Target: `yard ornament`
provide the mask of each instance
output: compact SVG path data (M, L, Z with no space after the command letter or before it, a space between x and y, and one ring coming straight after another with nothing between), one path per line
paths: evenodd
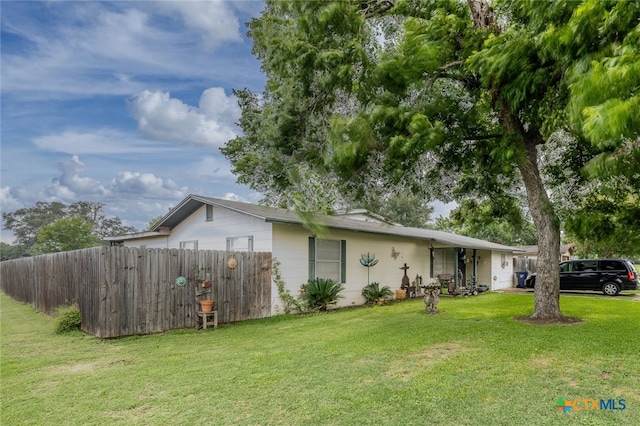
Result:
M366 255L362 254L361 257L360 261L361 265L367 268L368 275L368 279L367 284L368 286L370 284L369 273L369 268L373 267L373 266L377 265L378 261L379 260L375 258L375 254L370 254L369 251Z
M427 313L438 313L439 311L437 305L439 302L439 298L438 294L440 293L441 285L438 283L432 283L425 286L424 287L425 292L424 301Z

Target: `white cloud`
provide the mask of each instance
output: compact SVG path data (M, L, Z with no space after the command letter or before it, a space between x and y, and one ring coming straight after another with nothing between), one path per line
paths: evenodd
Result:
M222 198L222 199L232 201L237 201L241 202L245 201L244 198L236 194L231 192L227 192Z
M146 198L178 198L186 196L187 188L178 186L175 182L170 179L163 179L150 173L127 172L119 172L117 177L112 180L110 186L112 193L122 195L134 195Z
M241 112L236 99L233 95L227 97L223 88L217 87L206 89L201 96L199 104L200 112L208 118L224 124L229 127L234 126L236 121L240 118Z
M240 26L238 19L230 9L226 2L213 0L214 1L189 1L167 2L161 2L158 4L170 13L178 12L181 16L183 21L188 28L194 29L201 34L202 42L207 49L212 49L225 42L234 41L241 41Z
M39 99L81 97L99 94L124 95L137 92L150 85L144 81L157 76L179 78L183 87L193 80L211 79L215 64L225 58L233 58L232 53L223 49L230 44L249 45L240 32L240 22L229 2L212 0L208 1L144 2L50 2L42 13L54 24L43 29L41 22L30 14L21 13L21 8L3 8L3 29L28 41L20 51L2 51L3 91L11 92L16 91L22 92L23 98ZM242 63L234 65L227 60L230 73L243 74ZM174 87L180 87L180 82L173 82ZM229 79L234 80L238 76L230 75ZM211 49L220 48L212 54Z
M44 193L47 197L69 202L76 200L78 196L83 197L88 195L92 196L99 195L108 195L108 190L100 184L100 182L92 178L80 176L80 172L85 171L85 164L80 161L78 156L75 155L68 159L63 160L57 164L62 173L53 179L52 184L45 188Z
M14 196L10 187L5 186L0 188L0 209L4 212L8 212L16 210L20 208L24 207L24 203Z
M136 138L127 133L110 129L101 129L90 132L85 132L70 130L63 131L62 133L42 136L33 139L33 143L39 148L50 151L72 154L92 154L147 153L151 150L157 150L161 148L157 144L153 144L148 141ZM162 147L163 150L167 150L167 147Z
M152 91L144 91L135 95L129 103L131 114L138 122L140 130L149 137L165 141L211 146L221 146L229 140L238 136L234 130L234 123L240 115L240 109L235 105L234 96L227 97L222 88L211 88L202 93L199 107L189 106L178 99L172 98L168 92Z
M57 182L55 182L45 188L44 193L47 201L56 201L68 203L72 203L76 200L77 196L71 189Z

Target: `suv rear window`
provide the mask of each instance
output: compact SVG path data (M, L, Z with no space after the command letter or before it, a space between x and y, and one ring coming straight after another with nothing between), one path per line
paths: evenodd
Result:
M593 260L594 261L578 261L573 264L574 268L573 271L596 271L597 269L597 261Z
M619 261L613 260L601 260L600 262L601 266L601 270L606 271L620 271L618 270L626 271L626 269L623 263Z

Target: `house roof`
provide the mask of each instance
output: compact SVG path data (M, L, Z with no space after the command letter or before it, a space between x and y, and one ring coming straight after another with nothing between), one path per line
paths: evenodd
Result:
M408 227L380 221L366 221L350 218L348 214L334 215L314 214L314 219L327 228L394 236L431 241L456 247L508 252L521 251L511 247L482 240L440 231ZM274 223L304 225L304 220L295 212L290 210L196 195L189 195L157 223L151 230L157 232L165 228L174 228L205 204L221 207L254 217L267 222ZM114 237L109 240L115 240L132 239L126 237Z
M525 246L516 246L513 248L521 251L520 255L537 256L538 254L538 245L529 245ZM572 252L574 246L565 244L561 244L559 252L560 255Z

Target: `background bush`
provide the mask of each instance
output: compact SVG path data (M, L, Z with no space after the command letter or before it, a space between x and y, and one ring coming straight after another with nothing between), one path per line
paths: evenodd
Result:
M76 306L69 306L67 307L58 308L57 315L55 319L55 332L59 334L75 330L80 329L82 319L80 309Z

